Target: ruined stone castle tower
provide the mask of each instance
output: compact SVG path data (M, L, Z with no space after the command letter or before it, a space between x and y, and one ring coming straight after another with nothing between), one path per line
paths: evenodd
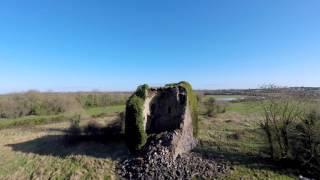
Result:
M197 134L198 121L197 114L197 99L193 92L190 84L186 82L181 82L176 84L169 84L164 87L158 88L150 88L146 85L139 86L136 92L128 99L126 110L125 130L127 145L131 151L138 151L144 147L147 142L149 137L169 133L171 138L167 144L174 158L179 154L189 151L194 147L196 143L195 137Z

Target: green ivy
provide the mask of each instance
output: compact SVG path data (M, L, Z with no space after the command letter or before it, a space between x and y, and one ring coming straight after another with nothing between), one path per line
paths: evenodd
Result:
M144 101L147 95L148 85L143 85L138 87L137 91L131 96L127 102L126 109L125 131L126 139L127 144L131 152L134 152L140 150L145 144L147 139L147 135L144 129L144 124L143 126L144 120L143 114L144 106Z

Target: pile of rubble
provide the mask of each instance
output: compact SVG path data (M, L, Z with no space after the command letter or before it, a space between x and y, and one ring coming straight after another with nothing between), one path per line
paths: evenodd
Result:
M225 162L217 161L210 159L205 159L199 154L191 152L192 153L186 153L179 155L174 159L173 154L170 150L173 134L171 133L162 133L150 138L149 139L147 144L141 153L136 157L129 159L125 160L118 165L117 170L120 177L124 179L160 179L181 179L204 178L204 179L211 178L219 177L225 175L229 170L229 166Z

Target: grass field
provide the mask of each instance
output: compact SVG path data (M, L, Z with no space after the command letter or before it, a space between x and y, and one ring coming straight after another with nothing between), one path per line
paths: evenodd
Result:
M250 101L248 102L230 103L228 107L227 105L227 111L229 112L233 112L238 113L244 115L250 116L254 115L257 116L261 115L262 111L261 104L261 102L250 102Z
M129 156L128 150L123 142L102 144L94 142L85 142L75 145L71 145L65 144L63 136L70 123L66 121L53 121L48 124L32 124L32 126L14 127L0 130L0 179L106 179L116 179L115 165L120 160ZM226 113L220 114L214 118L209 118L203 115L200 116L200 124L199 145L194 151L199 152L206 156L217 158L221 158L229 162L232 166L231 172L223 179L296 179L296 177L291 169L282 169L265 159L264 151L265 147L263 142L262 133L258 126L259 119L261 119L259 105L255 102L242 102L240 103L229 103ZM84 124L94 116L100 122L107 123L116 118L117 113L124 110L124 105L108 107L86 109L87 114L91 115L87 119L81 120L81 124Z
M115 106L99 107L95 107L86 109L87 114L90 114L88 115L98 117L100 116L112 114L116 113L123 112L125 108L125 105L115 105Z
M109 144L102 144L91 142L83 143L75 145L65 145L63 137L64 130L69 126L69 122L63 122L46 125L39 125L34 127L5 129L0 131L0 179L115 179L115 163L129 154L125 146L122 142ZM115 117L108 117L106 118L100 119L101 122L110 121Z
M288 169L283 170L279 170L279 167L268 161L265 157L266 155L263 153L266 148L262 134L263 132L258 128L258 123L261 118L259 111L261 111L256 106L256 102L242 102L240 103L230 103L227 112L223 114L219 114L216 118L210 118L203 116L201 117L200 126L200 136L199 134L200 144L195 151L199 152L207 156L219 157L230 162L233 166L232 171L225 179L295 179L296 177L292 174L292 170Z

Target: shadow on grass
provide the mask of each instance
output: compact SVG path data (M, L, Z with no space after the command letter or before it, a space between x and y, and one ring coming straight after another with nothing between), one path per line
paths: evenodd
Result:
M103 134L89 134L91 133L76 135L71 135L67 133L67 130L60 130L67 134L55 135L49 135L45 136L25 142L14 144L6 145L12 148L12 150L19 152L27 153L31 153L40 155L44 155L61 157L65 157L71 155L84 155L93 157L98 158L108 158L114 160L122 160L130 155L128 150L125 144L123 136L119 133L116 133L106 128L104 128ZM54 131L58 131L55 128Z
M220 160L225 161L229 163L233 166L237 166L238 165L244 166L250 169L263 170L270 170L277 173L282 175L295 176L295 177L299 175L300 173L298 169L300 168L295 164L297 163L292 163L288 165L288 162L276 162L266 156L260 155L255 155L246 153L238 152L234 152L222 150L215 145L213 144L209 141L200 141L199 145L192 151L201 154L203 158L210 159Z

